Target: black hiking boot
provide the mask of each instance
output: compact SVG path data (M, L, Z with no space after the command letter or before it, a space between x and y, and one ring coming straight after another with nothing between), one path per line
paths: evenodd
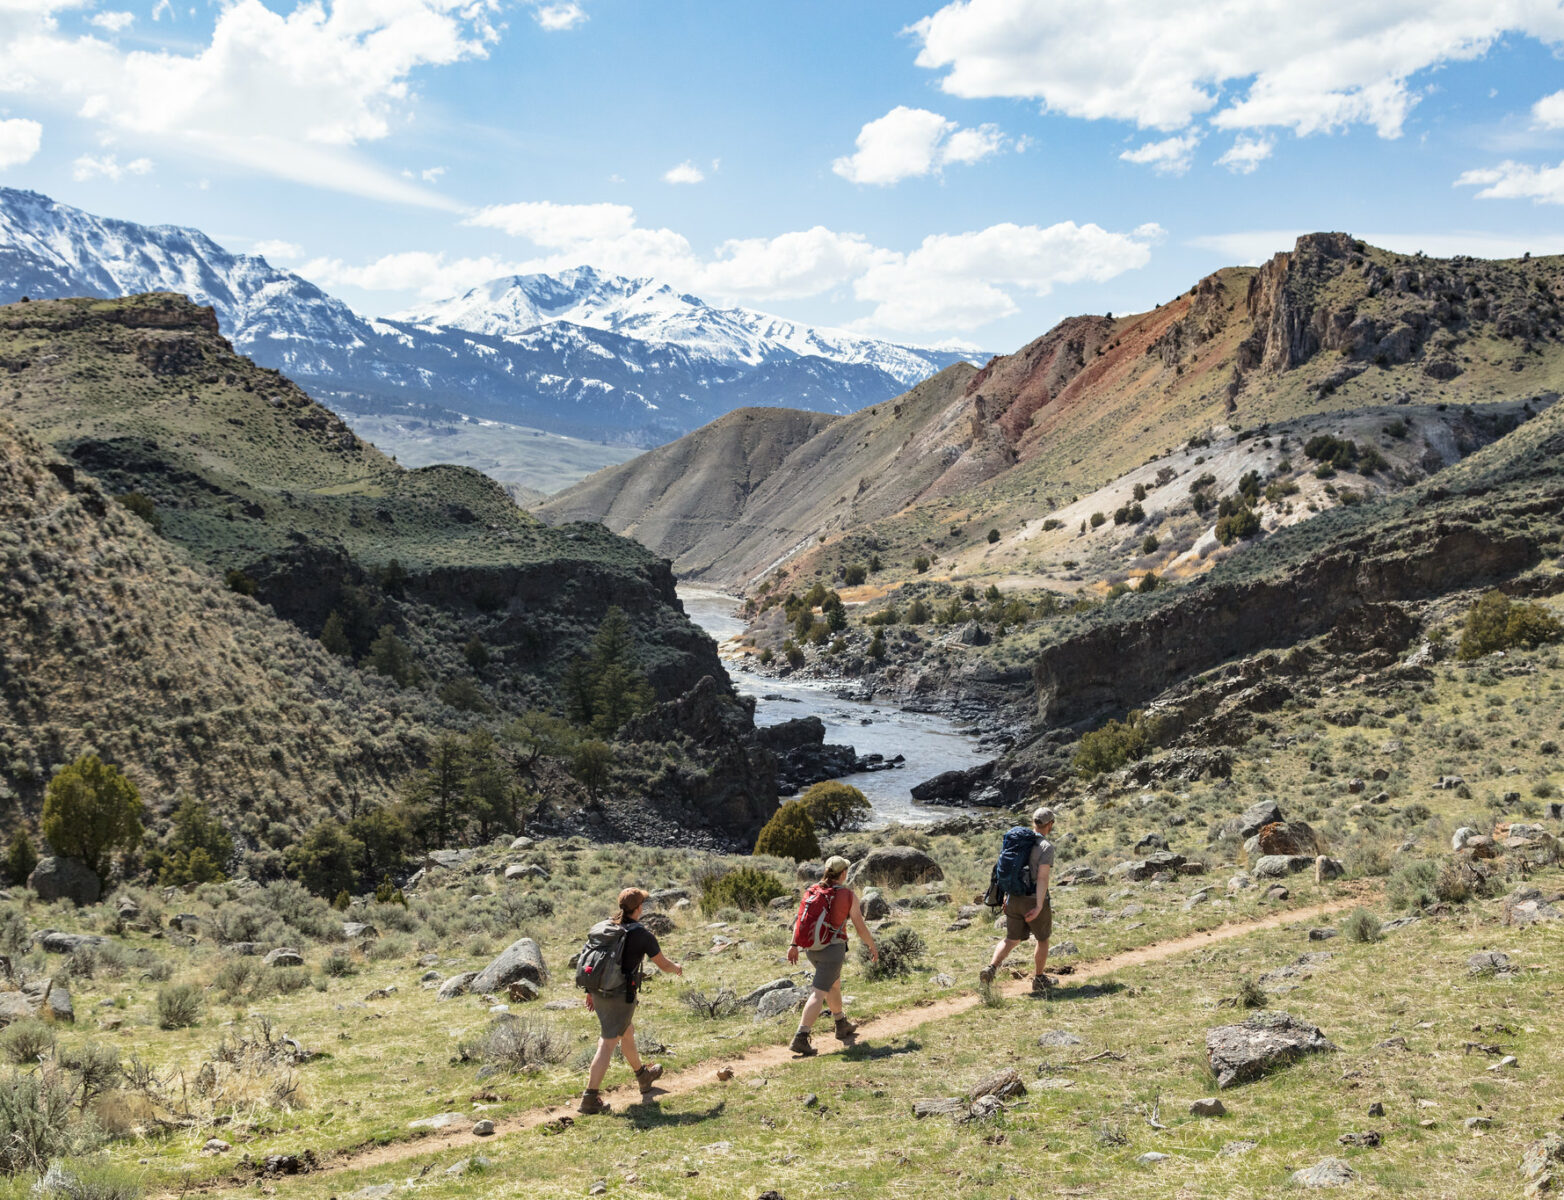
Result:
M656 1081L662 1076L664 1069L660 1064L650 1063L643 1066L635 1075L642 1097L652 1094Z
M855 1023L843 1015L835 1018L834 1023L834 1035L838 1041L845 1042L852 1041L856 1037L857 1027Z
M610 1111L610 1105L602 1100L600 1093L597 1089L589 1089L584 1092L578 1105L578 1112L585 1115L604 1113Z
M810 1032L800 1029L795 1034L789 1046L792 1053L804 1057L817 1055L817 1050L812 1046Z

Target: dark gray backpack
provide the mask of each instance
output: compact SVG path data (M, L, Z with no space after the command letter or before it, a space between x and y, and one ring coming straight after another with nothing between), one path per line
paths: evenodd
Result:
M640 926L635 921L622 925L609 919L592 927L577 960L576 985L589 993L610 996L625 996L628 981L623 964L625 946L629 931Z

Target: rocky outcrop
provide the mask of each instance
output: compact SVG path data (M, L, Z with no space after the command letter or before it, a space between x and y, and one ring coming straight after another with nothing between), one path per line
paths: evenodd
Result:
M777 786L779 795L792 795L818 782L840 778L859 769L859 758L853 746L824 743L825 726L819 717L811 715L756 729L756 742L777 756Z
M1206 1042L1208 1062L1220 1088L1224 1089L1258 1077L1272 1068L1292 1062L1306 1054L1334 1050L1338 1048L1326 1038L1320 1029L1299 1020L1285 1012L1259 1012L1242 1023L1217 1027L1207 1031Z
M481 972L471 981L470 990L480 993L496 992L519 980L525 980L539 987L547 986L548 974L538 942L530 938L524 937L515 941L503 951Z
M944 879L943 870L933 858L914 847L901 845L874 848L863 858L852 864L846 877L849 885L874 884L894 886Z
M46 856L39 860L27 880L28 885L44 901L67 899L79 906L98 903L102 892L102 885L98 876L79 860L60 856Z

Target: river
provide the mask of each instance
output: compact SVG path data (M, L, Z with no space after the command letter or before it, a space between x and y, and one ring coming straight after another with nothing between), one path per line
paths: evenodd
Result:
M893 821L922 825L952 814L952 809L919 805L910 795L910 787L942 772L972 767L992 756L979 750L977 739L954 722L938 715L906 712L897 708L839 698L832 684L769 678L737 669L724 644L745 629L734 598L713 590L692 586L679 586L678 593L688 616L717 640L735 688L741 693L757 697L756 724L763 726L815 714L826 724L826 743L853 745L860 756L878 753L890 759L903 754L906 764L899 769L846 775L843 780L860 789L874 807L876 826Z

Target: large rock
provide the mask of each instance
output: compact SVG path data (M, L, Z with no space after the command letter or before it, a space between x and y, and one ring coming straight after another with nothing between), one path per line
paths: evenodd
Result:
M549 872L539 864L513 864L504 867L504 878L508 881L514 881L524 879L535 879L539 881L547 881L551 878Z
M1356 1179L1356 1173L1341 1159L1329 1157L1310 1167L1293 1172L1290 1178L1294 1186L1309 1188L1332 1188L1346 1186Z
M1314 864L1314 879L1317 884L1321 884L1345 876L1346 872L1345 864L1340 860L1321 855L1316 858Z
M877 888L871 888L864 892L860 900L860 908L866 920L879 920L888 917L891 911L890 903Z
M265 965L276 967L301 967L305 965L305 961L302 955L297 949L286 947L279 947L272 950L265 955L263 961Z
M738 1003L746 1007L756 1007L766 995L773 992L792 989L796 986L793 980L787 977L780 977L757 988L739 998Z
M1271 1068L1293 1062L1304 1054L1337 1049L1318 1028L1298 1020L1287 1012L1258 1012L1240 1024L1225 1025L1208 1030L1206 1040L1208 1062L1220 1088L1224 1089L1255 1078Z
M1293 874L1308 870L1314 865L1315 859L1313 855L1267 855L1258 859L1253 865L1252 874L1258 878L1280 878Z
M1539 1139L1528 1144L1523 1153L1521 1169L1527 1180L1525 1195L1529 1200L1534 1197L1557 1196L1564 1193L1564 1135L1550 1132Z
M41 1016L58 1022L74 1023L74 1011L70 994L63 984L47 977L30 981L17 991L0 993L0 1028L13 1022Z
M441 984L437 991L436 998L441 1001L448 1000L461 996L470 991L473 981L478 975L474 972L463 972L448 978Z
M647 911L643 910L639 923L655 936L660 938L673 933L676 929L675 923L671 917L664 913L656 911ZM786 896L781 898L790 904L792 900Z
M895 845L873 849L869 854L852 865L847 876L847 883L852 886L858 883L892 885L912 884L944 879L944 874L938 863L927 854L911 846Z
M1256 835L1259 854L1263 856L1318 856L1323 848L1315 832L1307 823L1300 821L1280 821L1263 826Z
M481 993L495 992L520 979L526 979L540 987L547 985L548 975L539 944L531 938L523 937L512 943L472 980L472 990Z
M760 1022L802 1007L811 994L811 989L806 987L790 986L769 991L762 995L758 1001L755 1021Z
M1137 881L1149 880L1164 870L1176 874L1186 861L1183 855L1170 852L1160 852L1139 860L1131 860L1117 864L1109 870L1108 875L1112 878L1125 878Z
M1253 805L1239 818L1238 837L1247 838L1257 835L1263 827L1286 820L1281 810L1274 800L1264 800Z
M35 932L32 936L33 942L47 952L65 954L69 954L83 947L90 947L103 944L105 940L102 936L71 933L49 930Z
M1026 1094L1026 1087L1019 1073L1013 1068L1005 1067L989 1073L976 1082L968 1092L968 1101L975 1102L985 1096L993 1096L1003 1100Z
M379 932L373 925L362 922L344 922L343 927L343 935L347 940L368 939L375 939L380 936Z
M97 903L102 894L102 885L97 875L79 860L60 856L49 856L40 858L27 880L28 886L44 901L67 899L79 906Z

